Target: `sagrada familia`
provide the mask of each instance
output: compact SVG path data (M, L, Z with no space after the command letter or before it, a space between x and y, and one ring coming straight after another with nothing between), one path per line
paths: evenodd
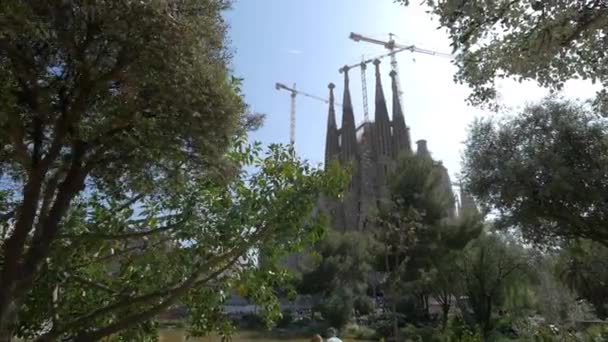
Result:
M395 167L400 156L407 153L413 153L431 158L426 141L418 139L416 151L412 151L409 129L406 124L399 97L395 71L390 72L392 87L392 119L390 118L380 76L380 60L375 60L375 108L373 121L356 126L349 85L348 69L344 68L344 84L342 122L338 129L334 104L334 84L329 84L330 99L327 126L325 153L325 166L336 159L344 165L349 164L353 166L352 180L343 198L339 200L321 199L320 209L328 213L332 221L332 227L339 231L357 230L364 231L371 223L375 212L389 198L388 179L390 173ZM447 219L456 217L458 212L466 208L475 208L472 197L460 192L459 201L455 200L446 214ZM447 169L439 162L434 162L442 177L442 185L447 195L456 199L452 190L452 184Z

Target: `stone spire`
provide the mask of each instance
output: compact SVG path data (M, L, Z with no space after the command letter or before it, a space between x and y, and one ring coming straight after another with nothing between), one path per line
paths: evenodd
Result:
M446 215L449 220L452 220L456 218L456 214L455 197L452 189L452 185L450 177L447 169L440 160L439 162L434 163L434 167L438 169L441 180L441 184L442 190L448 201L448 205L446 209Z
M428 151L427 142L426 140L422 139L417 141L416 140L417 148L416 154L420 156L431 158L430 152Z
M409 130L406 126L402 109L399 96L399 90L397 87L397 81L396 77L399 77L393 69L390 73L392 84L392 95L393 99L392 103L393 111L392 115L393 139L393 156L397 157L404 152L411 153L411 143L409 134Z
M380 61L377 58L375 61L374 59L376 84L375 101L375 150L378 155L390 155L391 151L391 139L390 122L386 103L382 87L381 78L379 68Z
M460 184L460 202L459 215L474 214L480 214L476 204L474 199L467 190L463 188L462 184Z
M354 115L351 97L349 89L349 81L348 72L349 68L345 65L344 70L344 85L343 106L343 110L341 132L340 154L343 161L355 160L357 151L356 131Z
M327 166L331 160L332 160L338 155L339 151L339 141L338 132L335 115L334 100L334 90L335 86L332 82L328 86L330 94L329 97L329 107L327 125L326 139L325 154L325 165Z

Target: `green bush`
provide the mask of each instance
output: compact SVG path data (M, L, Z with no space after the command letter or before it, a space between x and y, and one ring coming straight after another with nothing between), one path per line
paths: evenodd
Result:
M281 313L281 317L277 322L277 327L282 328L286 327L291 324L294 320L294 316L292 310L290 309L286 309Z
M536 331L533 336L533 342L577 342L581 340L576 337L574 333L570 332L563 327L559 327L555 325L542 324L536 328ZM597 339L599 340L589 339L585 334L585 338L581 341L590 342L601 341L605 341L605 339Z
M320 309L322 315L325 321L330 325L337 328L342 328L349 322L352 317L353 307L353 302L347 298L337 295L333 295L335 296L330 297L328 301L321 306Z
M515 324L512 319L508 316L504 316L496 320L495 329L494 327L495 332L506 338L517 339L519 334L514 327Z
M473 329L468 325L464 321L460 316L450 315L446 331L443 334L443 338L448 341L471 342L479 342L483 341L481 334L478 329Z
M368 315L374 312L374 303L372 299L366 296L361 296L357 298L356 298L354 303L354 307L356 311L357 312L361 315Z
M608 341L608 325L604 324L605 325L594 325L590 327L586 330L584 335L585 337L585 341L593 342L600 341Z
M429 326L417 327L411 324L409 324L400 330L401 338L411 341L416 342L441 342L445 341L440 330Z
M393 324L392 315L385 313L379 315L375 315L370 318L371 328L375 330L378 335L382 337L388 337L393 335Z
M375 330L378 336L383 337L388 337L393 336L393 314L390 312L386 312L376 315L370 316L370 327ZM406 324L404 316L398 314L398 323L399 327L403 327Z
M354 339L367 340L371 340L375 339L377 335L375 330L369 327L355 324L349 324L344 330L344 336Z
M428 323L430 319L428 312L424 309L418 306L415 299L411 297L405 297L397 301L397 312L404 316L406 322L415 324L422 323Z
M251 313L247 313L242 316L238 322L241 327L245 329L256 329L265 327L266 325L264 318L259 315Z

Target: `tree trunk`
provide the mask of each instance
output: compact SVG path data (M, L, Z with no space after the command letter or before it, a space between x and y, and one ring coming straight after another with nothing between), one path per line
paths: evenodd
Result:
M19 289L17 284L21 277L23 272L23 254L27 238L31 231L35 220L40 195L43 176L37 173L32 173L23 189L23 199L18 211L16 222L9 238L3 241L2 252L2 257L3 263L0 275L0 332L6 331L16 318L15 310L18 306L15 302L15 293Z
M45 217L41 217L35 213L39 203L42 185L43 171L39 171L26 185L24 189L24 197L19 216L12 235L4 244L3 259L5 261L0 279L0 341L10 341L12 334L12 327L16 320L21 302L31 289L36 275L48 254L50 246L60 228L60 223L74 198L82 189L87 174L84 170L82 159L85 152L84 147L79 147L74 152L73 160L69 170L59 189L51 209ZM27 235L31 235L29 248L25 250ZM39 226L34 229L35 217L39 222Z
M393 298L392 302L393 320L393 332L395 340L396 342L400 341L399 333L398 316L397 310L396 299Z
M11 342L14 334L12 330L13 323L16 321L17 315L16 307L12 301L8 306L6 310L6 315L3 321L0 322L0 342Z
M448 318L448 316L451 304L448 298L441 306L442 306L442 329L444 332L447 326Z
M484 311L485 311L485 315L483 325L483 332L484 340L488 340L487 339L491 331L492 304L492 300L491 296L487 296L486 299Z
M394 331L395 341L400 341L399 330L399 326L397 308L397 302L398 298L397 293L397 281L395 280L391 285L392 298L393 320L393 327ZM397 272L399 268L399 255L396 249L395 251L394 264L394 272Z

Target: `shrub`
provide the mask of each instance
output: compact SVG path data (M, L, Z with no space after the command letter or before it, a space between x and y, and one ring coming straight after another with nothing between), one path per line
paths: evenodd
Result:
M585 332L585 337L590 341L608 341L608 325L604 324L605 325L594 325L588 328Z
M351 324L346 327L344 331L344 335L354 339L369 340L374 340L377 336L376 331L369 327L355 324Z
M294 320L294 316L292 310L290 309L286 309L281 313L281 317L277 322L277 327L282 328L286 327L291 324Z
M331 297L326 303L321 306L321 313L325 321L330 325L339 328L343 328L350 320L352 316L353 306L353 302L347 298L343 298L342 296L335 295Z
M248 314L245 314L241 317L239 322L241 327L247 329L255 329L265 327L266 325L264 318L259 315L251 313L246 313Z
M361 296L357 298L356 298L354 303L354 307L356 311L357 312L361 315L368 315L374 312L374 303L372 299L366 296Z
M513 320L509 317L508 316L504 316L496 321L496 325L495 330L498 333L502 336L514 339L520 337L517 335L519 335L514 326Z
M400 330L401 337L415 342L443 342L444 340L440 331L439 330L429 326L417 327L411 324L407 324L406 326Z
M446 330L443 334L445 339L449 341L472 342L483 341L481 334L477 328L477 330L473 329L464 322L464 320L458 316L451 315L448 321L448 325Z
M393 330L392 317L387 314L382 314L371 317L371 327L376 331L379 336L384 337L388 337L393 335Z
M389 312L384 313L380 314L370 317L370 327L375 330L378 336L382 337L386 337L393 336L393 314ZM405 325L405 320L403 316L399 314L398 319L398 325L401 327Z
M427 311L419 306L414 298L410 297L405 297L397 301L397 312L404 316L407 322L416 324L425 322L423 323L429 322L430 318Z

